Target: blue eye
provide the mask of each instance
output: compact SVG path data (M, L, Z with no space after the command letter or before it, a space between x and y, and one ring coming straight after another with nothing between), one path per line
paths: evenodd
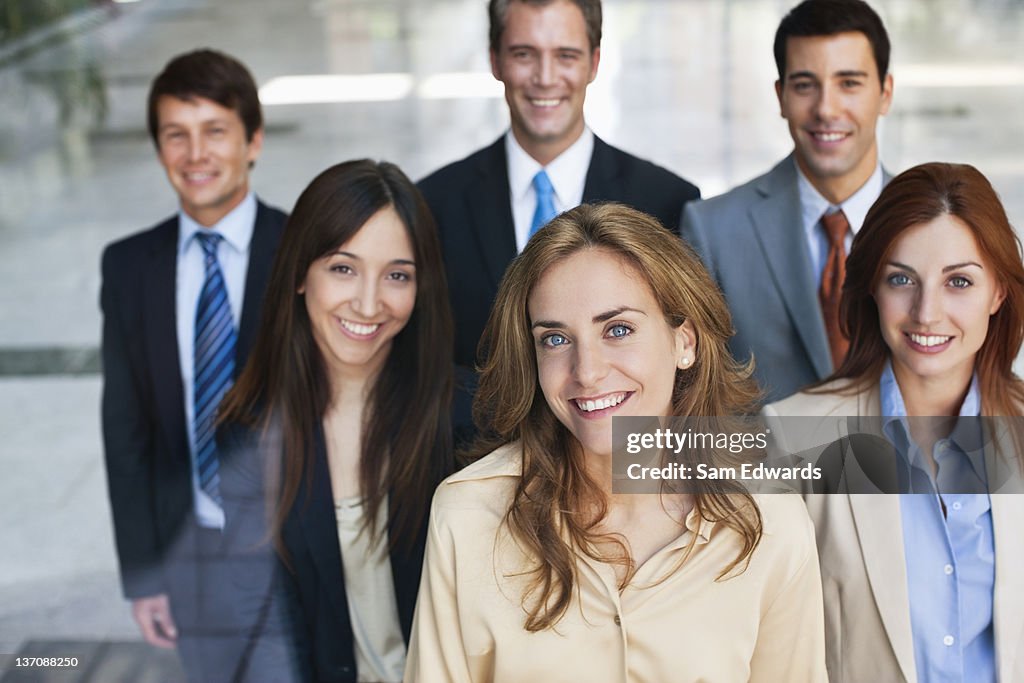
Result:
M962 276L955 276L949 279L950 286L959 289L965 289L971 286L972 282L966 278Z
M609 327L607 334L614 338L623 338L633 333L633 329L625 324L616 324Z
M899 287L908 285L912 283L912 281L908 275L904 273L893 273L886 278L887 283L893 286Z
M541 338L541 344L548 347L558 347L567 344L568 340L564 335L557 333L551 333Z

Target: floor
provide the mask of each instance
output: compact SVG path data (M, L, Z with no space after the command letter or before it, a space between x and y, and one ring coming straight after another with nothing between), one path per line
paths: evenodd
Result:
M488 74L484 0L137 0L99 4L55 28L0 48L0 435L0 670L3 655L53 641L132 641L138 637L118 588L98 424L99 255L105 243L159 221L176 207L144 129L144 101L149 81L172 55L207 45L236 55L249 66L263 90L268 138L252 180L259 196L288 210L309 178L343 158L374 157L398 162L414 179L491 141L508 126L501 88ZM777 114L771 44L775 25L792 0L605 0L605 34L600 71L586 102L590 127L608 141L672 169L713 195L764 171L791 149L785 123ZM1024 225L1024 65L1018 55L1024 15L1022 0L872 0L888 25L894 47L895 102L881 129L882 159L892 172L928 160L971 162L987 174L1003 198L1013 223ZM293 75L335 75L309 92L289 87Z

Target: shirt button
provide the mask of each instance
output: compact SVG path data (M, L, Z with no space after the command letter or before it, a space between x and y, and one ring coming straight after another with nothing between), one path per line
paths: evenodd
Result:
M614 622L617 626L621 626L621 619L620 617L617 613L614 618Z
M946 635L943 639L943 644L946 646L951 646L955 643L954 637L950 635Z
M962 508L962 504L958 501L952 504L952 509L957 511L961 509Z
M944 567L944 572L946 575L950 575L953 573L954 569L952 565L948 564L947 563Z

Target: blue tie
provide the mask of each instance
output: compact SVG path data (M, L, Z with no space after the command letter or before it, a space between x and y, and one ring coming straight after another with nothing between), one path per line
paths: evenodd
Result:
M205 261L205 278L197 306L194 336L194 407L195 463L200 486L216 503L221 504L219 470L215 438L216 415L220 400L232 383L235 365L236 336L224 279L217 257L217 247L223 236L215 233L199 232L196 236L203 250Z
M546 172L542 168L534 177L532 182L537 198L537 203L532 222L529 237L533 236L540 228L557 215L553 200L554 189Z

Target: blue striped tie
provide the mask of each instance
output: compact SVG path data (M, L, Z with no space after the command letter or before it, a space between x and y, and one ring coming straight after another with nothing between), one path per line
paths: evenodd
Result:
M546 171L542 169L534 177L532 183L536 193L537 203L530 230L529 237L533 236L538 230L557 215L553 200L554 189Z
M217 503L221 505L219 465L215 439L216 415L220 400L232 383L235 365L236 336L224 278L217 257L217 246L224 237L215 233L199 232L196 236L203 250L205 261L205 278L197 305L194 338L194 406L195 462L200 487Z

